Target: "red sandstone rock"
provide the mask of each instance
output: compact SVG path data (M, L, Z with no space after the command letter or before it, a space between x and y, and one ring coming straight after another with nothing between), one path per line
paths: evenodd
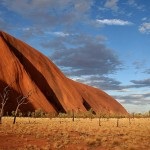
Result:
M112 114L127 114L127 112L117 101L107 94L101 90L96 88L91 87L71 80L64 76L64 74L57 68L55 64L45 56L36 50L25 43L17 39L6 33L1 31L0 34L0 90L2 90L6 85L11 83L15 81L12 85L12 92L5 110L11 112L16 106L16 97L21 94L25 95L31 90L33 91L32 95L27 99L31 102L26 105L22 105L21 110L26 112L27 111L33 111L39 108L46 112L66 112L72 110L76 110L85 111L91 108L96 112L104 112Z

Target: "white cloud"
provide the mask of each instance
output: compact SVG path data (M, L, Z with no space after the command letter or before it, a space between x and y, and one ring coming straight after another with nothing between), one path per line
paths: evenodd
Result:
M69 33L59 32L54 32L55 35L62 37L69 36Z
M143 23L139 28L139 31L142 33L150 34L150 22L145 22L147 23Z
M117 4L118 0L107 0L105 4L103 5L107 8L109 8L115 11L119 10L118 9L118 8Z
M128 4L131 5L136 5L134 0L128 0Z
M147 17L143 17L142 20L142 21L146 21L147 19Z
M129 25L133 24L131 22L118 19L101 19L103 20L98 19L95 21L101 25L117 25L122 26Z
M26 27L21 29L24 31L29 31L31 29L28 27Z
M127 2L130 6L139 10L142 10L143 11L145 7L144 5L141 5L136 2L138 1L132 0L128 0Z

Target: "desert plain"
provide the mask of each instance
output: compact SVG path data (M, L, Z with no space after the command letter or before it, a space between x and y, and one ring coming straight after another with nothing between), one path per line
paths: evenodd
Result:
M86 118L75 118L74 122L71 118L38 118L22 117L18 117L16 124L12 124L14 118L10 117L3 117L3 124L0 125L0 150L53 150L57 149L66 150L146 150L150 149L150 118L92 118L94 119Z

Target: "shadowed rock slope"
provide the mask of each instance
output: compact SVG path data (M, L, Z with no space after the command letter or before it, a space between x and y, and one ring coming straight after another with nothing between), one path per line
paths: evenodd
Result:
M101 90L96 88L91 87L74 81L65 77L63 73L57 68L55 64L45 56L36 50L25 43L4 32L0 31L0 92L7 85L12 83L11 88L12 89L10 94L9 99L5 108L5 113L6 111L10 112L15 109L16 105L17 105L16 98L19 95L26 95L30 90L33 91L31 96L28 99L29 103L25 105L22 105L20 109L25 112L29 111L33 111L39 108L46 112L54 112L56 113L61 112L65 112L73 110L78 111L76 110L85 111L91 108L97 113L102 112L113 114L127 114L127 112L117 101L107 94Z

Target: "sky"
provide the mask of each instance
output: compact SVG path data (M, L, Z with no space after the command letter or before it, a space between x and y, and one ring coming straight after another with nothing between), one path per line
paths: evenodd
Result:
M66 76L74 80L102 89L107 93L112 96L126 108L128 112L133 113L131 112L141 113L150 111L150 27L150 0L0 0L0 29L10 34L32 46L51 59L60 69Z

